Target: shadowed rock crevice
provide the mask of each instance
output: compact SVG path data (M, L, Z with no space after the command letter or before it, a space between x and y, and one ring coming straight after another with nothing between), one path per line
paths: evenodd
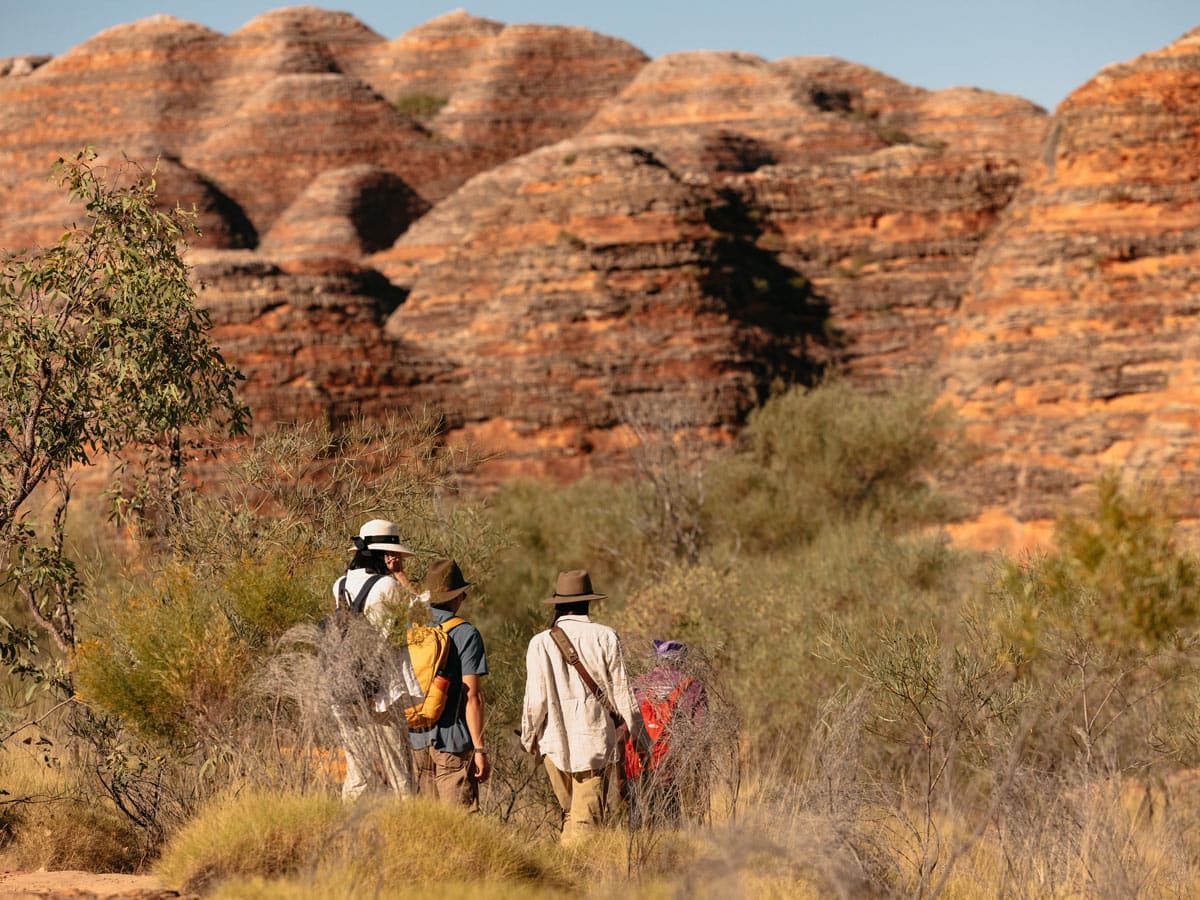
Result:
M388 172L379 172L359 184L349 203L348 215L360 239L362 253L373 253L391 246L407 228L430 208L429 204L407 185L400 177Z
M726 314L741 324L736 341L739 353L754 374L759 399L765 398L773 382L812 384L819 380L827 365L837 359L845 341L831 322L829 301L817 295L810 281L799 271L780 262L778 254L762 248L757 242L762 237L761 212L748 206L743 197L731 189L720 191L720 202L706 210L705 219L716 235L708 251L700 282L704 294L720 302Z
M398 175L379 166L365 164L327 171L314 180L282 215L264 238L263 250L280 259L300 260L335 259L353 260L388 247L430 208L429 204Z
M706 147L705 154L711 160L715 172L747 173L778 163L778 154L767 144L748 135L735 131L720 129L705 136Z
M239 204L203 175L197 175L197 179L204 190L204 200L195 207L201 223L211 214L220 224L210 245L225 247L231 249L248 249L256 247L259 241L259 234ZM201 237L207 234L201 225Z

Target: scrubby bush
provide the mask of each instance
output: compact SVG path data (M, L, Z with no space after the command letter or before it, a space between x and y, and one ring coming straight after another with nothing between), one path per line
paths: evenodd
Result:
M1010 562L1003 566L994 591L1007 600L1014 623L1021 622L1020 631L1011 635L1027 655L1037 655L1041 639L1059 631L1071 631L1121 653L1137 654L1175 641L1200 620L1200 560L1180 548L1169 512L1169 499L1145 489L1124 492L1116 476L1108 475L1097 484L1095 508L1087 515L1070 514L1063 517L1056 528L1053 550L1019 562Z
M644 553L643 537L633 525L637 514L636 485L590 476L565 486L525 479L502 486L493 499L488 512L507 540L507 549L500 555L495 574L487 584L494 609L517 615L538 609L538 602L552 593L557 572L575 568L588 568L598 589L618 597L630 580L631 561Z
M241 448L222 479L201 494L181 497L176 512L131 564L124 577L96 586L74 661L81 699L89 704L89 715L72 719L75 735L100 752L99 783L155 841L170 833L208 796L233 782L318 787L328 783L328 772L311 761L329 743L328 729L315 728L308 700L328 696L328 673L310 665L302 682L280 677L274 664L282 650L296 654L295 642L281 648L280 639L300 625L313 626L332 606L330 586L349 558L349 538L368 517L394 518L425 560L435 555L455 556L475 581L487 573L500 541L491 523L482 517L482 500L456 494L456 479L472 456L440 447L436 419L399 417L379 424L350 423L338 431L315 425L285 428Z
M1085 893L1107 895L1152 876L1195 880L1182 846L1171 859L1154 861L1147 836L1163 827L1151 814L1154 804L1131 812L1114 800L1134 790L1148 798L1182 766L1195 765L1194 708L1197 662L1192 589L1197 558L1177 545L1162 499L1105 480L1099 485L1094 508L1064 516L1056 529L1054 550L1016 560L998 560L992 579L936 619L898 618L874 641L847 633L836 643L843 661L858 676L867 704L848 731L870 751L856 755L857 777L842 789L867 800L863 809L883 809L889 845L902 857L907 889L920 895L940 893L979 846L1010 859L1060 860L1063 874L1048 893L1070 883ZM1036 870L1023 867L1010 891L1027 890Z
M436 115L448 101L448 97L424 93L411 93L398 96L393 102L393 106L400 112L418 119L428 119Z
M331 606L330 586L348 557L349 538L368 517L387 516L403 523L406 538L427 554L455 555L467 571L484 571L499 542L473 501L453 499L450 489L463 458L438 448L436 420L398 418L378 425L352 424L337 432L317 424L282 429L245 447L223 481L183 502L179 520L167 531L171 552L166 566L151 557L121 585L108 587L96 600L76 665L84 696L142 730L144 735L186 743L219 733L232 708L246 704L250 673L290 627L319 619Z
M904 620L936 622L953 607L970 574L969 562L936 537L895 537L868 518L830 529L789 553L743 559L731 567L679 567L632 595L619 621L631 645L646 644L653 638L676 638L707 650L741 717L741 733L753 758L773 757L781 747L796 747L796 738L808 732L826 698L848 681L858 685L858 676L846 667L831 646L834 641L869 651Z
M755 554L785 549L812 539L826 528L870 514L882 528L903 530L949 521L956 509L953 499L935 487L931 476L953 464L962 452L952 411L936 402L932 390L914 382L889 393L871 394L834 378L814 389L795 388L774 397L750 415L735 452L714 462L706 474L705 516L714 539Z
M87 639L81 643L75 661L79 695L134 727L143 739L161 739L178 745L217 740L250 697L251 676L261 656L294 624L319 618L328 606L324 585L310 572L289 574L279 559L242 560L222 572L218 584L183 565L170 566L155 577L128 586L123 594L100 596L93 607Z

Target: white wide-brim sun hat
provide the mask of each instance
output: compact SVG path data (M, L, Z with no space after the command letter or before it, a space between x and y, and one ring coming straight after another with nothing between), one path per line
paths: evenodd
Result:
M406 555L416 555L414 551L400 542L398 524L389 521L380 519L374 519L367 522L361 527L352 549L388 552L394 552Z

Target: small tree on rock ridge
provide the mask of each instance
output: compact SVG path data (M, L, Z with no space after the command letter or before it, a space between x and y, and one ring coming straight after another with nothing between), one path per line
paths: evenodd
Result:
M96 153L84 149L71 160L58 160L54 170L73 201L83 203L86 218L70 227L55 245L7 254L0 262L0 581L16 588L32 617L65 655L72 649L78 586L71 563L63 554L63 528L71 491L71 471L91 464L96 457L132 447L165 447L177 471L181 464L180 435L184 429L216 419L233 434L244 431L249 414L234 392L240 374L223 359L208 335L210 320L197 303L179 247L186 231L194 228L194 216L179 209L164 211L155 206L155 181L128 166L109 176L95 164ZM30 634L0 618L0 659L19 671L39 673L28 661ZM31 524L29 505L35 490L53 488L54 512L47 524L51 535L39 536Z

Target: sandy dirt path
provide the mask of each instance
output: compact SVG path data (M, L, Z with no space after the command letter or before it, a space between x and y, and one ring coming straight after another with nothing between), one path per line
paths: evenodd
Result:
M165 889L157 878L151 876L118 874L101 874L78 871L39 871L35 872L0 872L0 897L4 900L24 900L28 898L69 898L73 900L152 900L165 900L187 896L173 890Z

